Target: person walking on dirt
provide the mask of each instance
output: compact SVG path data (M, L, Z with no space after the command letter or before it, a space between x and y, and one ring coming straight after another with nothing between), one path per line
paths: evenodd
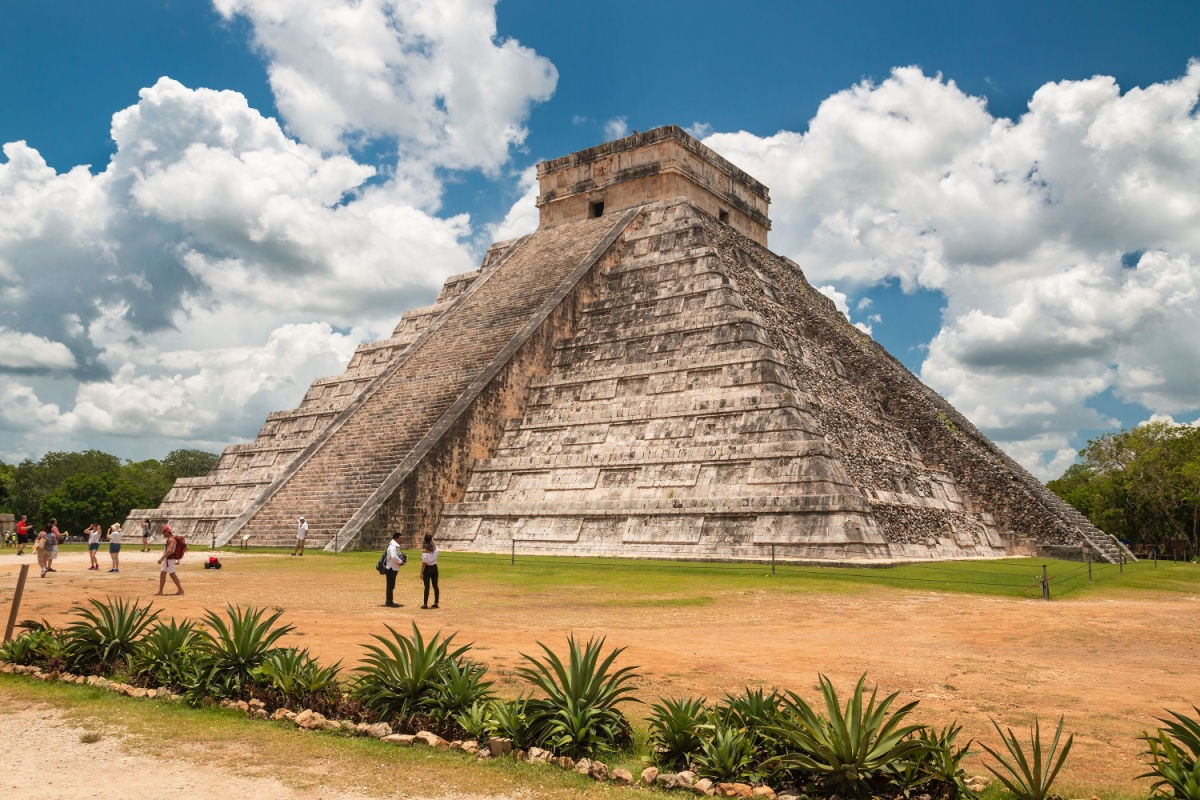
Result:
M293 551L292 556L303 556L304 552L305 540L308 530L308 524L304 516L302 515L298 517L298 524L296 536L296 544Z
M90 563L89 570L99 570L99 565L97 557L101 536L103 532L101 526L97 523L93 523L86 529L88 552Z
M44 578L47 573L58 571L52 568L53 561L57 558L60 535L55 519L52 518L39 537L41 547L39 555L39 563L42 569L40 576ZM64 538L68 534L61 534Z
M119 555L122 543L122 536L121 523L117 522L112 525L108 532L108 550L112 564L109 573L119 573Z
M24 548L29 540L29 527L27 521L27 515L22 515L17 524L17 536L18 550L17 555L23 555Z
M439 608L440 593L438 583L438 568L437 561L439 550L435 544L431 534L426 534L423 540L420 575L424 586L424 591L422 608ZM434 600L433 605L429 607L429 596L431 585L434 593Z
M168 574L178 590L173 595L183 595L184 591L176 572L177 561L175 557L176 551L176 538L169 527L164 525L162 530L165 538L163 555L157 560L161 567L159 579L159 588L156 595L162 595Z
M401 605L394 602L394 590L398 571L404 563L399 543L402 533L395 532L387 547L385 558L386 600L384 606L389 607L398 607Z
M141 534L142 552L146 552L150 550L151 524L149 518L143 518L141 528Z

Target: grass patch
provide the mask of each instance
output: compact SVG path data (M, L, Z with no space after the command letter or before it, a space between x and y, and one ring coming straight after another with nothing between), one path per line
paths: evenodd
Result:
M604 798L645 797L645 793L596 782L573 773L501 759L481 763L463 753L419 747L405 748L363 737L301 731L288 724L247 719L243 713L217 708L195 709L179 704L134 699L84 685L43 682L16 675L0 675L0 711L15 710L37 705L53 707L72 723L89 728L103 725L130 737L124 748L138 754L155 753L163 741L170 740L174 749L202 766L218 764L230 773L251 777L273 777L301 791L329 790L331 786L368 791L381 796L394 796L400 787L449 797L515 795L525 798Z

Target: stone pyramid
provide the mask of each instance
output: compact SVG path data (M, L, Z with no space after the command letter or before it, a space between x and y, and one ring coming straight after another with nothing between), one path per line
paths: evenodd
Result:
M1039 552L1115 560L1123 547L1057 498L866 335L858 331L804 277L798 265L766 248L768 189L673 125L624 138L539 165L541 226L534 234L491 246L478 271L449 278L434 305L405 313L391 338L360 346L343 374L315 381L296 410L271 413L253 443L229 446L209 476L179 480L158 509L131 511L130 520L149 516L199 540L291 546L298 513L310 523L310 544L335 550L378 546L394 530L403 530L411 546L432 532L446 548L476 551L664 558L862 562L991 557Z

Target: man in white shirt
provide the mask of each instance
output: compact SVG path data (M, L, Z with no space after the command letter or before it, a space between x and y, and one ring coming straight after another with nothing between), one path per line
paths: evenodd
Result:
M386 588L386 607L398 607L402 604L394 603L394 589L399 568L405 563L399 540L403 534L395 532L387 547L385 568Z
M308 530L308 524L304 516L302 515L298 517L298 526L296 536L297 541L293 551L292 556L303 556L306 535Z

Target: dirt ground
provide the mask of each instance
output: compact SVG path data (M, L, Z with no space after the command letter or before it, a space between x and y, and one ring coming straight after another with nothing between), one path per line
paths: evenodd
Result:
M619 663L637 664L643 676L638 696L652 700L660 695L703 695L714 698L747 685L780 686L813 698L817 672L827 673L837 686L849 689L864 670L883 692L900 691L903 699L918 699L917 721L943 725L957 718L969 735L999 747L989 716L1004 725L1025 726L1039 713L1046 728L1062 713L1076 743L1064 774L1065 790L1128 796L1145 792L1132 778L1141 772L1139 735L1164 708L1185 710L1200 702L1200 595L1143 592L1052 602L879 588L854 593L800 594L762 590L726 592L697 604L636 604L591 593L537 592L445 582L441 610L419 610L418 582L403 574L397 586L403 609L381 608L382 580L356 572L295 573L284 556L244 556L275 559L279 569L238 569L239 554L224 555L225 571L203 571L200 552L182 573L187 596L157 598L170 615L195 616L229 602L280 607L298 630L291 640L325 659L354 663L362 647L386 622L405 630L414 618L423 630L459 631L459 641L474 642L473 656L487 663L503 694L515 694L522 688L511 673L522 652L535 652L537 640L560 646L568 633L607 635L609 644L629 647ZM120 575L85 571L86 554L68 554L59 562L63 570L40 581L32 571L21 616L63 619L72 601L110 593L147 598L158 586L154 555L125 552ZM0 556L0 600L7 609L16 557ZM977 756L972 771L983 773Z

